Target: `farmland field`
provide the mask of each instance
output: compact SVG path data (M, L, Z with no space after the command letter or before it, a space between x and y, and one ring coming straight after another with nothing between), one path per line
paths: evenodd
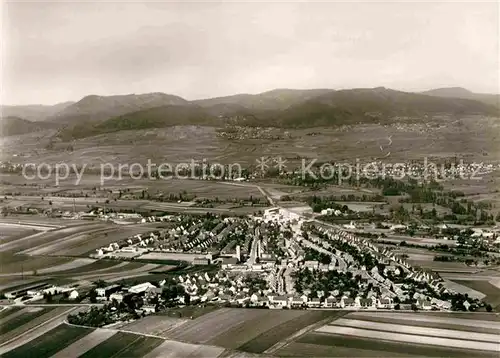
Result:
M6 224L4 223L0 223L0 243L4 243L16 240L23 237L35 234L39 231L34 228Z
M500 288L497 287L489 282L485 280L454 280L459 284L472 288L474 290L481 292L487 296L483 299L487 302L490 303L493 307L498 308L500 307Z
M35 248L40 246L49 245L57 240L63 240L73 235L106 227L107 225L91 223L87 223L86 225L70 226L56 229L27 236L11 242L0 244L0 251L20 252L21 251Z
M247 309L222 308L200 316L191 320L170 319L163 322L159 318L152 316L136 323L131 324L129 329L157 334L169 339L198 344L205 344L254 353L262 353L284 339L309 326L324 319L333 319L346 313L338 311L285 310Z
M2 323L0 339L0 344L3 344L40 325L44 325L48 322L62 317L74 309L73 307L46 307L42 308L36 307L26 307L15 314L22 313L16 317L7 316L7 320Z
M160 345L144 356L144 358L182 357L199 358L215 358L220 356L224 352L224 348L217 347L204 345L198 345L180 342L166 340Z
M267 319L262 316L258 315L254 318L248 319L232 327L230 331L227 331L208 341L207 343L228 348L235 349L241 347L241 350L249 350L256 353L261 352L268 348L277 341L273 340L273 336L267 336L266 333L272 331L274 327L279 327L285 323L289 323L293 326L293 321L298 320L307 315L308 311L300 311L298 310L288 315L281 315L267 314L271 317ZM274 343L268 344L269 340Z
M81 355L82 358L87 357L91 358L100 357L106 358L112 356L123 357L141 357L164 342L162 338L146 337L132 333L118 332L117 333Z
M312 356L320 356L325 353L325 346L329 348L324 356L331 357L359 357L364 356L389 357L405 355L416 357L456 357L469 358L473 356L477 356L478 352L473 353L469 350L464 350L453 348L435 347L437 346L411 344L400 342L392 342L381 339L371 339L367 338L342 335L314 333L310 333L299 339L291 345L284 348L276 353L276 355L302 357L304 356L304 349L303 344L307 344L308 354ZM492 352L480 352L481 357L497 357L496 353ZM337 350L339 347L345 349Z
M486 296L487 295L482 292L473 289L469 286L461 284L457 281L453 281L447 280L445 279L443 283L446 288L462 294L467 294L469 297L474 298L480 299L480 300L486 297Z
M75 327L62 324L55 328L25 344L8 352L3 354L3 358L23 358L27 357L46 358L50 357L62 349L90 333L94 330L90 328Z
M121 327L122 330L134 332L161 336L165 332L181 325L190 320L185 318L174 318L166 316L159 316L153 315L141 319Z
M12 314L21 310L23 308L21 307L6 307L1 310L0 311L0 325L3 320L3 318L8 316Z
M21 310L3 319L0 325L0 342L4 342L7 333L31 321L44 314L49 312L55 308L48 308L28 307Z
M21 275L29 275L35 273L32 271L51 267L68 263L73 260L67 258L38 256L40 257L33 257L26 255L7 253L9 252L0 252L0 274L6 274L10 275L14 274Z
M116 331L112 330L102 329L95 329L95 330L86 335L58 352L52 358L57 358L76 357L82 354L96 346L116 334Z
M108 339L95 346L80 356L81 357L104 357L110 357L114 355L127 346L133 343L139 336L134 334L121 332L117 332L117 333Z
M324 319L334 319L345 314L345 312L337 311L305 311L308 313L284 322L279 323L279 322L270 329L262 333L250 340L247 339L246 343L238 347L239 350L255 353L262 353L284 339L305 328Z
M68 269L63 272L57 272L51 273L51 276L67 276L83 274L87 273L104 272L109 272L113 270L124 269L124 266L126 266L130 263L126 262L123 262L111 260L105 260L101 259L101 260L94 261L86 265L74 268Z
M129 225L126 227L119 227L109 232L105 235L101 233L94 235L85 235L84 239L71 245L64 245L62 249L55 251L58 255L78 256L93 253L94 253L97 248L108 245L113 242L118 242L132 236L149 232L152 230L151 225L136 225Z
M115 356L120 357L126 358L131 357L142 357L144 356L157 347L164 343L164 339L153 337L137 336L136 340L118 352Z
M277 351L275 355L284 356L301 356L307 351L307 355L320 356L422 356L432 356L436 357L447 356L467 357L479 355L489 357L495 356L500 348L498 337L500 333L500 320L494 315L488 315L489 320L484 320L484 315L419 313L381 312L354 312L334 321L300 337Z
M180 328L166 334L166 338L193 343L205 343L230 330L241 322L247 320L259 317L264 318L267 310L252 310L248 309L242 310L237 310L228 308L224 308L209 313L197 318L198 319L191 320L180 326Z

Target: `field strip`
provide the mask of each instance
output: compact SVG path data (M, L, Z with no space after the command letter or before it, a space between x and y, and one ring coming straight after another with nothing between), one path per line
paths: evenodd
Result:
M500 322L488 321L475 320L469 319L463 319L450 317L432 316L431 314L427 315L416 314L406 313L390 313L378 312L374 313L362 312L353 312L347 317L363 317L365 316L373 318L379 317L397 319L402 319L406 320L410 325L412 321L420 321L432 323L445 323L463 326L474 327L479 327L493 329L500 329Z
M83 275L81 274L88 275L100 274L101 273L106 274L107 271L114 271L119 268L123 268L123 267L128 265L130 262L124 261L116 261L114 265L109 267L105 267L100 269L95 270L83 271L76 273L73 272L69 273L64 272L58 273L58 274L66 276L67 275L71 275L72 277L75 275ZM85 267L83 267L83 270L85 270Z
M149 316L136 321L125 325L121 327L121 329L135 332L139 334L144 332L145 333L162 336L163 332L166 332L171 329L174 329L180 325L190 320L187 319L175 318L158 316Z
M369 338L381 340L428 345L479 350L498 352L500 349L500 343L493 343L444 338L413 335L409 334L395 333L388 334L387 332L347 327L333 326L325 326L316 330L316 332L340 335L354 336L364 338Z
M100 226L91 226L86 230L72 234L71 234L66 237L62 237L58 239L52 240L46 243L43 243L32 248L27 249L21 252L22 254L37 255L43 255L49 253L53 253L59 250L61 245L65 246L69 245L74 242L83 241L87 235L97 234L115 230L115 228L108 228Z
M102 342L108 339L117 333L117 330L101 329L97 329L75 342L58 352L50 358L57 358L76 357L81 355L93 348Z
M463 285L459 283L445 279L444 282L446 288L463 294L468 294L469 297L476 298L481 300L482 299L487 296L484 293L473 289L465 285Z
M455 274L451 273L439 272L440 276L444 279L446 279L454 281L488 281L498 279L498 277L496 276L487 276L468 274Z
M177 358L181 357L200 358L214 358L218 357L223 353L225 349L218 347L203 345L198 345L167 340L166 341L148 353L142 358Z
M13 318L14 318L27 312L27 310L23 309L20 310L16 312L13 312L13 313L1 319L0 320L0 327L6 322Z
M304 335L306 333L324 325L331 321L333 317L328 317L318 322L316 322L308 326L301 329L292 335L288 337L283 340L278 342L271 347L264 351L263 354L269 354L271 355L277 351L290 343L294 341L300 336Z
M368 321L378 323L385 323L404 326L409 325L425 328L425 327L447 329L447 330L466 331L464 332L472 331L477 333L481 333L494 334L500 335L500 329L496 329L477 327L472 328L469 326L461 325L457 325L449 323L438 323L434 322L418 321L414 320L410 321L402 319L378 317L376 315L371 317L366 317L358 318L364 321Z
M42 231L13 241L10 241L0 245L0 252L9 250L10 248L14 247L14 248L22 241L24 241L35 238L43 235L47 233L44 231Z
M78 259L74 259L69 262L55 266L45 268L36 270L38 275L43 274L49 274L61 271L64 271L80 267L91 264L96 261L94 259L84 258L80 258ZM34 271L32 270L30 271L7 273L0 274L0 277L8 277L16 275L21 276L22 274L27 275L33 275Z
M4 222L0 222L0 227L3 226L9 226L22 228L39 230L40 231L46 231L63 227L64 226L54 225L50 225L48 224L42 225L35 223L16 223Z
M120 276L114 281L118 281L122 279L131 278L139 275L143 275L146 271L146 273L155 269L163 265L159 264L144 264L144 266L134 269L126 271L126 275L122 275L125 273L119 271L106 273L107 272L100 273L98 272L90 274L86 274L81 276L75 276L74 279L79 280L85 280L94 278L98 276L111 277L111 279L105 279L109 282L113 282L115 276Z
M17 280L0 286L0 291L10 290L13 287L21 286L30 285L37 282L40 282L40 278L34 278L36 279L24 280ZM7 277L9 276L4 276Z
M72 226L54 229L42 232L37 233L23 238L0 245L0 251L4 251L14 249L19 246L21 246L24 242L34 238L35 237L47 235L49 237L62 235L65 236L72 236L80 233L82 227L88 230L93 227L101 226L103 224L92 224L90 225L86 225ZM45 243L42 243L34 248L45 245Z
M226 332L230 332L230 330L237 326L243 321L247 319L254 319L258 317L265 317L265 313L262 310L238 309L223 308L206 314L194 320L185 323L177 330L169 332L168 338L176 340L202 344L207 342Z
M339 319L329 324L333 326L338 326L360 328L381 331L427 336L431 336L444 338L463 339L495 343L499 342L499 338L497 334L492 334L451 330L438 328L422 327L417 326L382 323L352 319Z
M499 289L500 289L500 278L495 279L491 280L490 279L489 283Z
M76 308L72 307L71 308L50 319L40 323L37 325L9 340L1 344L0 345L0 356L7 352L25 344L49 331L61 324L65 318L71 311Z
M60 271L64 271L84 266L91 264L97 260L86 258L79 258L64 264L43 269L38 270L38 274L43 274L56 272Z
M158 335L165 337L168 336L168 333L174 330L176 330L184 324L190 320L185 319L181 319L181 320L173 324L169 327L166 329L165 329L158 333Z

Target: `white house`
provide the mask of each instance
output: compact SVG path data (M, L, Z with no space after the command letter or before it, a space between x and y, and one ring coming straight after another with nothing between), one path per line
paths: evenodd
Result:
M114 293L110 295L109 299L112 301L112 300L116 300L118 302L122 302L124 297L123 294L119 293Z
M74 300L78 298L79 296L79 295L78 291L74 290L72 290L69 294L69 298L70 300Z

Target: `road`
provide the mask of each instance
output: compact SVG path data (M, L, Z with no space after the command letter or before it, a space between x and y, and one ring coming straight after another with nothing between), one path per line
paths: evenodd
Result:
M250 253L249 257L247 261L247 265L253 265L256 263L258 242L260 237L260 228L257 226L255 229L250 251Z
M255 188L260 191L262 195L266 198L270 205L274 207L278 206L279 207L274 201L272 198L263 188L256 184L248 183L239 183L225 182L221 182L222 184L234 186L245 187L250 187Z

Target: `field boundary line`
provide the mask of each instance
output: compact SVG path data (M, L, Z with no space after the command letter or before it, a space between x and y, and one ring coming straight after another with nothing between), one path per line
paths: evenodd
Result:
M69 326L71 326L81 328L102 329L112 330L118 332L133 334L139 336L143 336L155 338L159 338L165 341L169 340L164 337L159 336L151 334L144 333L131 331L127 330L109 328L99 327L94 327L69 323L67 320L64 320L63 323Z
M290 343L295 340L299 337L309 332L327 324L328 322L332 321L332 317L328 317L324 319L309 325L301 329L290 336L275 344L271 347L261 353L264 354L272 354ZM335 318L334 320L338 319L347 314L347 312L340 316Z

